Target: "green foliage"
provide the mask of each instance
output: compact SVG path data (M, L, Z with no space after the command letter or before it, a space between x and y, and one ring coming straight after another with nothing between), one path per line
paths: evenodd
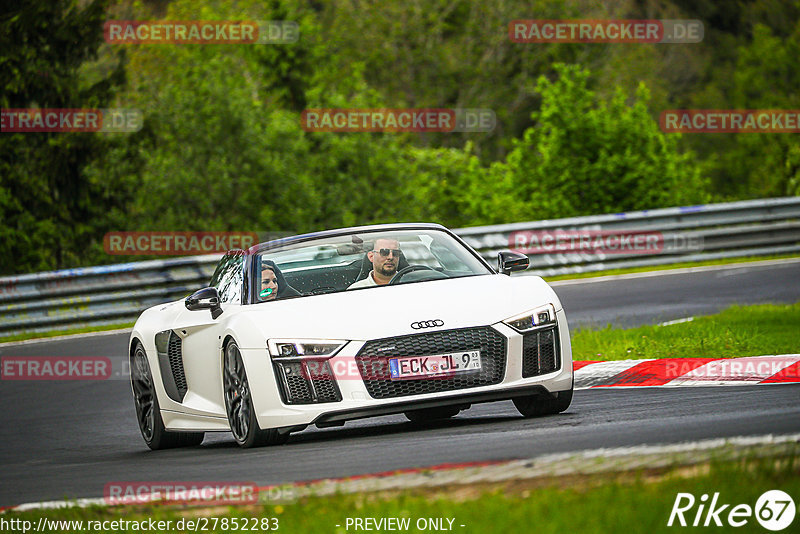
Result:
M576 66L557 64L553 67L558 76L554 81L541 76L536 87L542 96L541 111L532 114L536 125L528 129L509 155L505 165L496 165L493 170L502 180L503 192L493 204L493 215L485 215L496 222L563 217L634 210L656 206L662 207L702 202L704 198L704 181L691 153L679 153L675 137L661 133L647 106L649 95L647 88L641 84L631 104L622 90L618 89L609 101L601 100L589 87L589 72Z
M468 143L464 150L448 148L410 148L405 150L403 156L403 188L411 194L407 219L424 222L436 222L454 227L461 227L475 224L475 218L479 212L477 193L484 188L485 170L476 156L471 153L472 145Z
M789 36L777 36L765 25L755 25L752 44L741 47L738 57L735 81L734 106L745 109L798 109L800 101L800 73L797 68L800 51L800 21L798 21ZM742 183L768 196L800 195L800 146L796 134L759 133L736 135L736 149L729 154L727 166L732 168L735 162L740 162L742 170L737 173Z
M677 3L686 9L687 18L702 18L706 27L704 42L696 47L703 51L694 55L705 57L705 65L691 73L693 79L679 91L672 89L673 108L721 109L777 109L796 110L800 101L800 79L796 68L797 58L800 53L800 2L796 0L774 0L766 1L740 0L722 3L710 1L681 0ZM800 194L797 184L799 142L796 134L770 133L748 133L744 134L694 134L685 136L682 143L693 148L699 159L704 160L711 180L710 192L719 201ZM688 70L675 68L676 72Z
M119 197L103 194L103 185L87 178L84 168L106 150L107 142L101 135L77 133L2 133L0 140L0 272L22 272L63 267L85 262L84 243L103 232L104 212L119 204ZM107 107L114 88L125 80L120 58L108 73L89 82L82 77L80 69L83 63L94 58L102 42L102 22L105 18L107 0L96 0L88 3L73 1L22 2L13 10L5 10L0 20L0 66L3 74L0 102L1 108L96 108Z
M102 252L102 235L109 230L215 230L299 232L377 222L428 220L455 227L653 208L758 196L800 194L800 146L792 134L661 134L656 121L662 109L681 107L797 108L800 1L774 0L769 4L740 0L722 6L710 1L620 2L602 4L577 0L544 0L532 6L509 0L354 1L278 0L131 2L49 0L25 3L0 19L0 65L4 73L1 107L131 107L144 111L145 127L136 134L3 134L0 138L0 272L7 273L120 261ZM507 38L509 20L534 18L702 18L706 26L705 42L691 45L587 44L517 44ZM293 20L301 26L299 42L281 45L102 45L102 22L107 19L158 20ZM492 133L315 133L302 130L299 116L305 108L354 108L401 107L492 108L498 124Z
M135 107L148 109L146 125L157 140L149 150L141 172L142 185L136 195L129 224L136 230L220 230L301 232L336 226L405 219L404 209L413 205L402 197L408 174L404 171L403 139L393 135L309 133L300 128L300 112L307 107L374 107L382 104L364 83L357 64L352 66L350 76L332 90L335 74L323 68L315 72L314 65L324 63L325 44L314 39L316 24L308 14L287 12L280 4L273 12L260 12L258 18L271 21L286 17L300 22L300 34L313 36L283 47L267 46L140 47L131 53L131 87L127 96ZM175 2L166 16L175 19L188 18L189 3ZM239 14L220 10L214 15L230 18Z

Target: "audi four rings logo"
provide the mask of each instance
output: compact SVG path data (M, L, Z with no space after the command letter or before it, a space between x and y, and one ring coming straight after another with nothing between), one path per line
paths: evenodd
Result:
M444 325L443 320L435 320L419 321L411 323L411 327L414 329L419 329L435 327L440 327Z

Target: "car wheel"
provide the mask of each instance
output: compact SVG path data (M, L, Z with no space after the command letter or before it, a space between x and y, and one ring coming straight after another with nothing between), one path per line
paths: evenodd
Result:
M439 420L446 419L456 416L461 410L461 408L457 406L452 406L448 407L438 407L407 411L403 413L410 422L421 423Z
M174 432L166 430L162 419L152 376L145 351L141 343L137 343L131 358L131 380L137 419L142 436L149 448L153 450L199 445L204 439L204 432Z
M277 429L269 429L263 430L259 427L254 410L249 386L242 358L238 347L233 340L226 345L223 366L223 384L227 416L234 439L241 447L246 448L285 443L288 439L289 433L280 434Z
M514 404L520 413L526 417L537 417L547 415L551 415L563 412L570 406L573 395L573 389L558 392L556 398L536 395L514 398L513 400Z

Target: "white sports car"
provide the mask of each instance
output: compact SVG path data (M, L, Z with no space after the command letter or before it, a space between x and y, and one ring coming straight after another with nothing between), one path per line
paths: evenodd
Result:
M476 403L511 399L524 417L559 413L569 408L573 390L572 354L566 317L556 294L539 276L509 276L511 272L528 268L528 257L514 252L500 252L497 271L451 231L437 224L391 224L332 230L262 243L247 250L230 251L220 260L209 286L184 299L146 309L135 323L130 340L131 377L137 418L144 440L151 449L200 444L206 431L230 431L238 444L245 447L286 442L290 434L313 424L319 427L339 426L352 419L401 413L414 422L449 418Z

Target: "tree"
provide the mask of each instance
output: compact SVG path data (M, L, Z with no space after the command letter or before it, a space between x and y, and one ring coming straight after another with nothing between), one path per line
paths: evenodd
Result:
M88 179L84 172L86 165L105 150L109 142L99 134L81 133L1 133L0 138L0 241L0 272L6 273L57 268L78 264L84 244L103 226L103 213L115 199L105 195L105 185ZM122 59L106 74L88 83L80 72L84 63L95 58L103 40L102 29L107 1L103 0L88 2L49 0L38 2L22 2L0 13L0 68L3 74L0 108L104 108L109 106L114 89L124 82Z
M797 21L791 34L787 37L776 36L766 25L755 25L752 43L740 48L734 77L735 87L732 104L739 109L772 109L797 110L800 106L800 73L797 68L797 61L800 56L800 21ZM730 168L734 169L747 194L767 197L800 194L800 146L796 134L778 133L745 133L736 135L736 146L726 157Z
M649 96L646 86L641 85L631 103L620 88L609 101L601 100L589 87L589 72L577 66L559 64L554 66L557 78L552 81L545 77L538 79L537 90L542 96L542 110L533 114L535 125L526 131L504 163L493 166L491 179L503 192L485 205L492 208L484 217L501 222L609 213L703 202L705 182L691 153L679 153L676 136L663 134L649 112L647 104Z

